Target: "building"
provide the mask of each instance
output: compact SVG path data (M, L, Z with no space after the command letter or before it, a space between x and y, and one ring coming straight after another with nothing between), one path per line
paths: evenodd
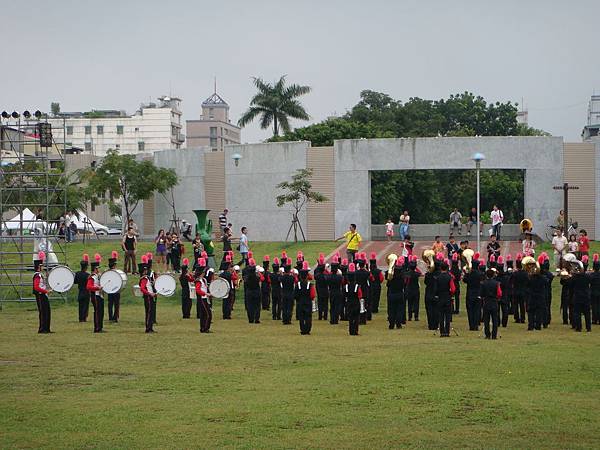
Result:
M589 103L588 110L588 114L587 123L582 132L583 141L588 141L594 138L598 138L600 135L600 95L592 95Z
M96 156L104 156L109 149L115 149L124 154L150 153L158 150L175 149L180 149L185 140L182 132L180 103L181 99L174 97L163 96L158 99L159 103L153 103L142 104L136 113L128 116L125 111L115 110L95 110L88 112L74 112L60 113L58 117L48 119L53 127L53 136L56 141L63 142L63 134L66 147L77 147Z
M202 114L198 120L186 120L186 136L188 148L204 147L208 147L213 151L223 151L226 144L241 144L241 129L237 126L231 123L229 116L229 106L216 92L202 103Z

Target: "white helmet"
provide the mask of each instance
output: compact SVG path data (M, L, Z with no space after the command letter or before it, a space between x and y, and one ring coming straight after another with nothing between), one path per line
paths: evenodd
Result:
M236 265L233 267L234 271L238 272L240 269L239 265Z

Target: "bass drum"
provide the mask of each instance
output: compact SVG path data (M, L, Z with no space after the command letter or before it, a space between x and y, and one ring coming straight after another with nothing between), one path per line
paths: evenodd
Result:
M70 268L66 266L62 265L58 265L51 270L48 275L48 284L51 289L56 292L60 293L64 293L70 290L74 283L74 274Z
M162 274L156 278L155 283L155 287L158 294L164 296L168 297L172 296L175 292L176 288L176 282L175 278L170 275L166 274Z
M100 285L105 293L109 294L113 294L121 291L126 286L127 280L127 275L122 271L118 269L112 269L104 272L100 277Z
M230 288L229 282L223 278L217 276L210 284L208 289L210 294L214 297L224 299L222 298L227 298L229 294Z

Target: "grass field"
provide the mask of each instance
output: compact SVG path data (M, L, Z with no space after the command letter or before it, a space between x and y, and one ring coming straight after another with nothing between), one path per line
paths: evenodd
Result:
M216 301L213 333L201 336L197 320L182 320L178 298L159 299L157 334L144 335L143 308L138 299L131 298L128 289L119 324L105 323L106 334L92 334L92 323L79 324L75 302L53 305L52 335L37 335L37 313L34 305L5 305L0 318L0 448L270 448L600 448L600 330L577 334L558 320L559 284L555 281L553 321L549 329L532 333L511 322L498 341L487 341L467 330L465 308L453 323L459 335L444 340L427 331L423 307L421 322L411 322L402 330L388 331L384 310L355 337L348 336L347 322L336 326L314 320L311 336L300 336L297 323L286 327L263 312L260 325L249 325L244 319L243 303L238 296L233 321L220 319L220 302ZM313 261L320 247L331 250L333 243L300 246ZM258 244L255 253L273 252L280 244Z

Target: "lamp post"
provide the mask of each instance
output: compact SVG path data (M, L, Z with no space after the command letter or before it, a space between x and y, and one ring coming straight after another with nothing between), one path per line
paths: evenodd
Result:
M239 162L242 157L242 155L238 153L236 153L231 156L231 157L234 161L235 166L237 167L239 164Z
M475 161L476 167L476 187L477 195L476 193L477 199L477 228L476 232L477 238L477 252L480 252L480 242L481 238L480 225L480 179L480 173L481 161L485 160L485 156L481 153L474 153L471 159Z

